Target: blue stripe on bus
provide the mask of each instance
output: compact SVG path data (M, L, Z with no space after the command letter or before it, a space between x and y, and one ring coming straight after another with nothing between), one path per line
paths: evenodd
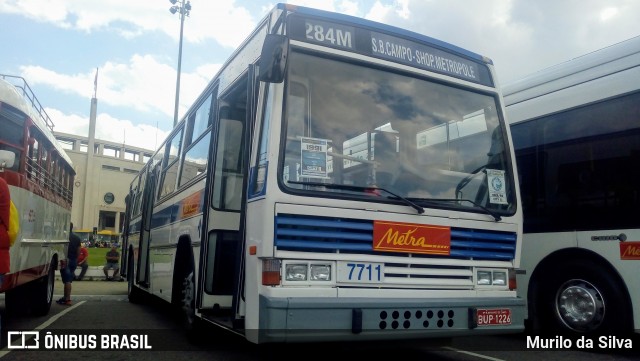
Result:
M175 221L178 210L180 206L178 202L177 204L173 204L159 211L153 213L151 220L151 228L157 228L171 223Z
M369 253L373 253L373 221L340 218L281 214L275 217L275 245L278 249L285 250L316 252L339 252L343 251ZM453 227L451 231L451 250L450 257L471 259L498 260L513 260L515 256L517 237L514 232L505 232L457 228Z
M151 228L158 228L175 222L181 219L202 213L204 208L204 190L199 190L175 203L170 205L163 209L158 211L154 211L151 220ZM190 212L186 217L180 213L182 208L190 198L198 193L200 193L197 210L194 212Z

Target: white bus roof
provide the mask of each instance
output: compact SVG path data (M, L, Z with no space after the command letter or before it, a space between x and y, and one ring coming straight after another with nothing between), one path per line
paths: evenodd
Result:
M72 162L62 147L58 143L52 132L50 127L54 127L53 126L49 118L45 119L41 112L37 111L32 104L28 101L23 93L19 90L17 86L8 81L4 77L0 77L0 101L6 104L8 104L19 110L28 116L38 128L46 137L60 155L71 168L72 166ZM23 86L27 86L25 80L20 77L8 76L13 79L20 79L24 82ZM27 91L25 88L23 91Z
M640 36L632 38L539 71L514 82L505 85L502 89L506 107L511 107L509 114L509 121L513 123L519 121L565 109L633 91L640 88ZM535 107L530 107L526 113L517 111L518 105L524 102L537 103Z

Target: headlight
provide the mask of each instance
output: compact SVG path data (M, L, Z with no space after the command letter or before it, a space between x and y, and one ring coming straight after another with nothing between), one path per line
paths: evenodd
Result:
M496 286L505 286L507 283L507 273L503 271L493 271L493 279L492 284Z
M333 272L335 272L335 263L328 261L315 260L311 261L301 260L287 260L283 262L283 277L282 275L283 286L289 286L300 287L304 286L311 287L316 287L331 286L335 285Z
M307 264L287 264L285 271L285 280L290 281L307 281L307 271L308 267Z
M491 285L492 283L492 275L491 271L479 270L477 273L477 284L480 285Z
M476 285L481 286L494 286L497 288L506 288L509 284L508 269L476 269Z
M310 264L310 281L331 281L331 266L322 264Z

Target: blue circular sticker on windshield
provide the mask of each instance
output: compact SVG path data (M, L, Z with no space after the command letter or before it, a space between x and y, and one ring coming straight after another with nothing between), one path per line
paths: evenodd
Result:
M491 182L492 186L495 190L499 191L502 189L503 185L503 184L502 180L498 177L494 177Z

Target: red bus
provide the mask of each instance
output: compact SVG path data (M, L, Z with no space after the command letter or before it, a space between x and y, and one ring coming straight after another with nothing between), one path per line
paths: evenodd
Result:
M0 74L0 159L0 176L8 183L11 197L20 215L20 231L10 250L10 272L6 274L0 286L0 292L4 292L7 311L13 313L29 312L36 315L44 315L49 311L53 297L55 274L59 260L65 258L71 214L74 172L70 159L53 135L53 123L27 83L22 77Z

